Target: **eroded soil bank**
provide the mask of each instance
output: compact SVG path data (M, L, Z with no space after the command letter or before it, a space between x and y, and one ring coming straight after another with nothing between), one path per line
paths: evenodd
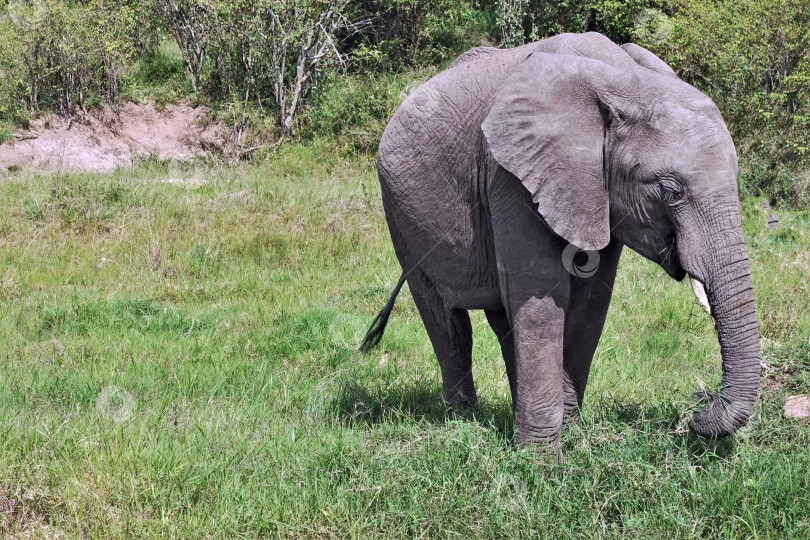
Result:
M101 172L132 164L134 159L152 156L161 160L189 160L208 157L221 151L226 131L221 124L211 120L210 110L205 107L193 107L187 104L173 104L159 110L151 104L122 103L117 109L107 108L97 110L69 121L57 115L48 115L32 122L30 129L17 133L15 141L0 145L0 173L21 170L43 171L66 170Z

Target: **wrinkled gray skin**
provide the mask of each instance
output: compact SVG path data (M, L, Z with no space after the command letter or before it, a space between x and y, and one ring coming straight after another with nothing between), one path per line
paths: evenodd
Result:
M689 427L699 435L721 437L732 433L748 419L758 390L760 351L749 265L740 225L735 148L716 105L706 96L678 78L665 63L644 48L630 44L620 47L598 33L566 34L512 49L473 48L407 98L386 127L379 149L378 168L385 211L395 250L440 363L445 399L459 409L477 403L471 367L471 327L467 309L482 309L500 340L512 394L516 441L557 446L564 417L575 416L582 402L592 358L604 323L620 253L624 244L660 265L676 281L689 274L698 293L705 292L715 321L723 359L722 390L697 412ZM576 277L563 265L563 251L570 243L584 250L598 250L599 269L591 277ZM588 264L581 253L574 264Z

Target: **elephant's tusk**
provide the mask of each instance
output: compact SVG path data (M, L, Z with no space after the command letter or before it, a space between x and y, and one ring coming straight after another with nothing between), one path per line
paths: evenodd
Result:
M703 283L696 279L690 276L690 280L692 287L694 293L698 301L701 306L707 313L711 315L711 309Z

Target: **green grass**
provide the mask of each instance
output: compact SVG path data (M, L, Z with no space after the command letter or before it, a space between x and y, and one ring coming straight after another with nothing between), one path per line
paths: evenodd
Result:
M436 362L410 296L403 292L380 348L364 356L352 348L388 295L400 273L387 234L373 164L339 157L328 147L287 146L268 163L233 169L186 168L151 162L108 175L8 176L0 185L0 534L48 538L458 537L649 538L798 538L810 535L810 428L780 415L786 396L809 391L810 212L778 211L783 228L771 232L755 199L744 202L744 225L751 254L768 377L750 425L732 438L715 442L696 439L685 431L694 390L719 383L720 357L710 321L693 300L688 284L671 281L659 268L627 250L623 256L614 300L596 358L582 419L564 429L562 462L546 462L532 451L510 447L512 428L508 388L496 341L480 313L474 313L475 372L482 403L479 411L457 416L442 405ZM169 178L203 178L202 185L157 182Z
M185 72L184 63L180 49L173 40L163 37L156 49L139 58L129 66L122 78L122 101L130 100L139 103L154 103L157 108L161 109L170 103L178 103L190 98L199 100L199 96L192 96L193 92Z

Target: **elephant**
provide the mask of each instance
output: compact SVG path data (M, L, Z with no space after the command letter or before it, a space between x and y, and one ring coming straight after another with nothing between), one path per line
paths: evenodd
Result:
M471 363L472 332L468 309L482 309L501 346L512 399L516 444L559 449L562 423L579 414L594 354L605 322L620 256L624 245L656 263L677 282L689 276L698 299L711 313L721 349L722 378L720 391L703 393L700 406L688 426L701 437L725 437L747 423L758 392L761 354L750 268L742 233L737 182L738 162L733 140L714 101L679 77L665 62L637 44L618 45L599 33L563 34L511 49L481 47L468 51L406 98L387 124L379 144L377 166L385 217L403 275L363 340L361 351L379 343L398 293L406 280L439 362L445 402L460 409L478 404Z

